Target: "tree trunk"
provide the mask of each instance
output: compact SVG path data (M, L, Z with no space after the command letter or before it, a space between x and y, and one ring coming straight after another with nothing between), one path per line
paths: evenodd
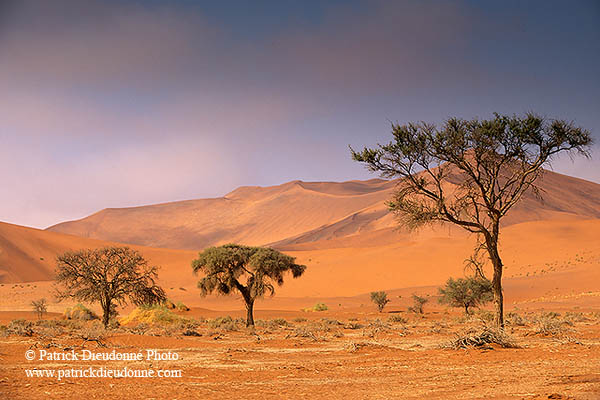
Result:
M502 267L501 260L498 258L496 262L493 262L494 266L494 272L492 282L492 287L494 300L495 316L495 324L498 329L504 329L503 302L503 297L501 280L502 276Z
M102 322L105 328L108 328L110 317L111 302L107 301L102 303L103 313Z
M504 327L503 304L502 279L503 265L498 250L498 244L499 224L496 220L491 234L486 235L486 247L492 263L493 269L492 289L493 295L493 300L495 312L495 317L494 322L497 328L502 330Z
M249 327L254 326L253 309L254 300L252 299L253 300L247 299L246 302L247 315L246 326Z
M469 308L468 304L466 304L464 306L465 310L465 314L468 318L469 315L469 313L468 306Z

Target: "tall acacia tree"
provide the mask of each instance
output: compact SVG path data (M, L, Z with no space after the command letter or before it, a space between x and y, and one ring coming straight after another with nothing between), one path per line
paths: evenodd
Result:
M106 247L93 250L84 250L66 253L57 257L56 279L58 286L58 298L75 298L82 301L99 302L103 312L102 322L106 328L109 323L110 316L116 304L125 304L127 299L136 305L162 303L167 299L164 290L156 284L158 267L150 266L140 253L127 247Z
M228 244L223 246L207 248L199 254L198 258L191 263L194 273L200 272L204 273L204 277L198 282L198 286L204 296L215 291L219 294L227 295L234 291L238 291L243 297L247 312L246 326L254 326L253 308L255 299L261 297L268 292L273 295L275 291L274 284L281 286L284 282L284 273L289 271L295 279L304 273L306 266L294 263L296 259L271 248L253 247L234 244Z
M549 120L531 113L520 117L495 114L494 118L487 120L464 120L456 118L449 119L440 127L428 123L392 124L393 140L387 144L352 152L353 160L365 163L369 169L385 178L400 178L397 189L388 206L400 219L400 223L414 229L433 222L449 222L479 236L476 251L483 250L487 253L493 270L492 285L495 309L495 322L500 329L504 327L502 281L503 264L498 249L501 220L526 192L542 195L535 183L556 154L564 152L588 156L592 140L589 131L563 120ZM478 273L484 275L476 255L472 259Z

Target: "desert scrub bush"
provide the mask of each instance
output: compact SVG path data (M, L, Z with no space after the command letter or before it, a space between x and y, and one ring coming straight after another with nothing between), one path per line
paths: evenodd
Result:
M415 294L412 295L413 305L408 308L408 311L421 315L424 314L423 306L430 300L425 297L419 296Z
M385 333L391 331L391 326L387 323L378 319L374 319L376 320L369 321L365 327L363 331L363 336L373 338L377 335L381 333Z
M146 323L142 322L132 326L127 327L126 330L128 332L135 335L144 335L150 328L150 326Z
M507 324L507 325L516 326L525 326L527 322L526 319L519 314L515 312L509 312L506 314L506 318L505 320Z
M11 321L10 321L6 328L6 332L8 335L25 336L29 337L33 335L34 331L32 322L21 319L16 319Z
M564 334L569 330L566 325L572 325L572 322L565 320L560 318L560 314L553 312L549 312L547 313L542 313L534 320L533 333L544 336L558 336Z
M388 322L391 323L398 323L405 324L409 321L407 319L399 315L393 315L388 318Z
M103 341L107 335L107 331L103 324L98 321L94 321L94 322L90 324L86 324L79 332L79 337L85 341L83 342L91 341L95 342L99 345L104 346Z
M136 324L145 323L149 325L165 325L178 323L185 319L185 318L175 314L164 305L143 305L136 308L128 315L120 319L120 323L123 325Z
M515 341L509 336L500 330L485 325L483 328L477 329L472 329L460 334L457 334L455 339L441 346L445 348L462 349L472 347L488 347L493 344L496 344L504 348L516 348L518 347Z
M302 323L307 321L307 318L301 317L297 317L293 319L293 322L298 323Z
M317 312L326 311L328 310L328 306L326 304L322 303L317 303L312 307L304 308L303 311L308 312Z
M239 327L240 319L234 319L230 316L226 316L224 317L218 317L212 320L209 320L208 323L209 327L213 329L219 329L227 331L238 331Z
M34 323L34 332L38 335L42 337L52 338L60 336L65 332L65 321L51 320L39 320Z
M314 341L318 341L322 338L319 334L320 332L318 328L311 324L307 326L299 326L295 328L291 334L286 335L286 339L291 337L304 338L308 338Z
M580 312L574 312L568 311L570 312L566 312L564 316L564 320L572 322L570 323L572 324L578 322L585 322L590 320L582 313Z
M493 321L494 319L494 314L490 311L482 309L480 309L476 311L474 315L480 320L484 323L489 323Z
M72 320L76 320L87 321L99 319L97 315L82 304L80 302L71 308L66 309L63 315L65 319Z
M345 325L341 322L335 319L327 318L321 318L320 321L324 324L332 326L342 326Z
M289 326L290 324L283 318L274 318L276 319L272 319L271 321L279 326Z
M447 324L440 321L433 321L433 322L430 327L429 331L432 333L436 333L436 334L441 332L445 329L449 327L448 326Z
M285 319L279 318L275 318L277 319L267 320L257 320L256 323L257 326L263 328L270 330L275 330L281 327L291 326L290 325Z
M330 334L335 337L340 337L344 335L339 328L340 326L335 323L340 321L325 319L325 318L318 321L313 321L308 324L295 327L291 334L287 334L286 338L293 337L309 338L315 341L320 340L326 340L326 334Z
M176 303L175 306L178 311L188 311L191 309L185 305L185 304L180 301Z
M360 323L352 321L349 321L348 323L344 325L344 329L355 330L364 328L364 325L360 324Z
M390 301L387 297L387 293L384 291L376 291L370 293L370 298L373 303L377 306L379 312L382 312L384 308Z

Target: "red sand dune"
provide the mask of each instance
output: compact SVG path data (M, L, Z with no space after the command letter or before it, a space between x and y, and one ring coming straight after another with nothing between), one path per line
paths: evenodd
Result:
M255 245L276 244L278 248L285 244L313 242L365 233L396 226L393 216L387 212L385 201L390 199L395 187L395 181L374 180L337 183L323 182L311 183L296 181L273 187L242 187L221 198L184 201L131 208L106 209L85 218L52 226L48 230L84 237L156 247L188 249L201 249L208 246L233 242ZM505 225L534 220L549 220L574 217L585 218L600 218L600 185L547 171L539 186L544 192L544 203L529 195L505 218Z
M289 279L273 299L265 299L261 307L296 309L313 304L318 299L325 299L331 304L339 303L349 307L369 303L365 294L373 290L410 291L426 290L432 292L450 276L463 276L464 260L472 253L475 237L455 227L444 226L428 228L416 233L397 231L393 216L386 212L384 203L393 191L394 183L379 180L337 183L315 183L293 182L269 188L244 187L220 199L198 200L124 209L105 210L82 220L58 225L46 231L0 223L0 282L27 282L51 280L56 255L68 250L103 246L112 243L88 238L99 236L114 240L180 247L190 247L234 241L252 244L276 243L276 247L297 258L309 267L302 279ZM542 303L571 301L580 304L600 304L597 285L600 269L600 185L549 172L544 179L545 203L528 197L514 210L502 232L501 249L505 266L506 297L509 302L537 301ZM195 286L198 278L191 273L190 263L198 250L174 250L133 245L153 263L161 266L160 281L171 297L191 305L223 310L240 308L239 299L211 297L201 299ZM59 229L87 237L58 234Z

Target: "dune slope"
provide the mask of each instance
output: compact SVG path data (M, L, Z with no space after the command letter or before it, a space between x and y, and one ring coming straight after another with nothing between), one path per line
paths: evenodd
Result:
M50 227L49 231L65 233L83 237L149 246L182 249L201 249L207 246L235 242L253 245L274 245L280 247L291 244L316 242L397 227L394 218L387 210L385 202L390 199L395 187L395 182L375 179L367 181L352 181L340 183L295 181L272 187L242 187L221 198L184 201L130 208L106 209L80 220L67 222ZM600 185L547 171L540 183L545 200L541 201L531 195L526 196L505 218L505 226L533 220L545 220L600 217Z

